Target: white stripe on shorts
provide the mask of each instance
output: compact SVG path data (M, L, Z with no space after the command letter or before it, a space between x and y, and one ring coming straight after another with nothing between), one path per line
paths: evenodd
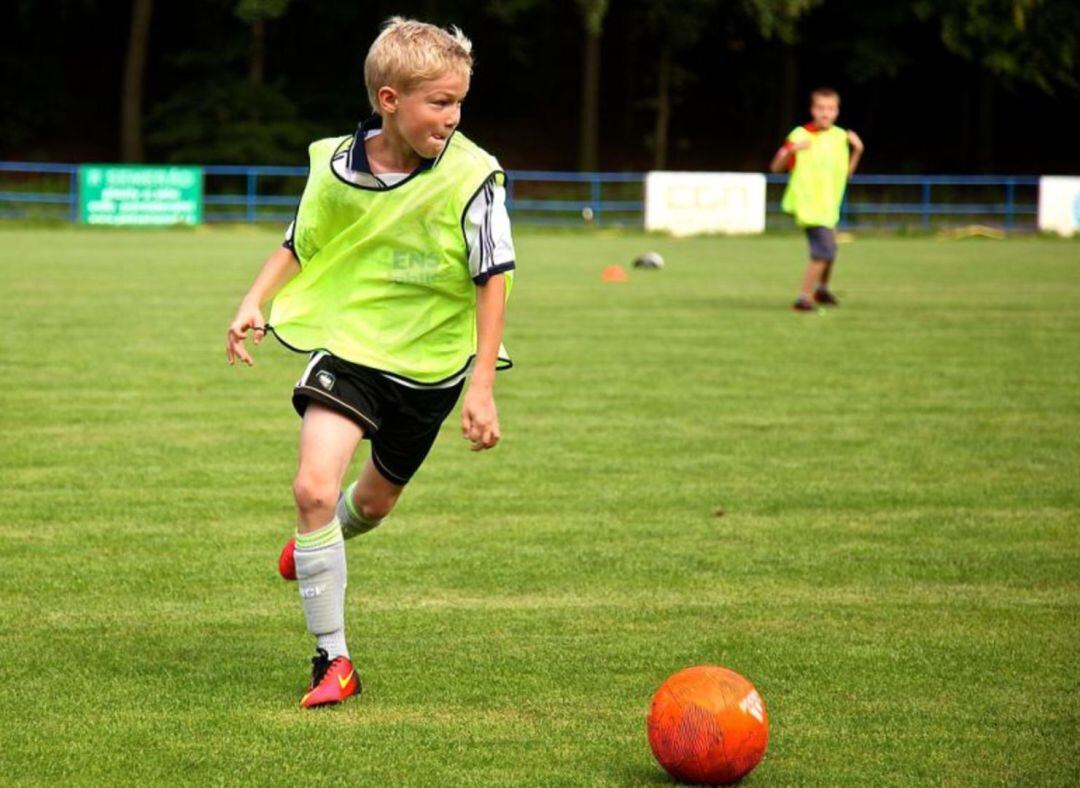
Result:
M327 351L318 351L313 353L309 362L302 375L296 384L296 386L301 386L306 385L308 377L316 364L324 357L328 355Z

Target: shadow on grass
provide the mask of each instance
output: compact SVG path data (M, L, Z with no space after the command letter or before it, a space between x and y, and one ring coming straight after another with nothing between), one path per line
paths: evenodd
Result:
M676 788L693 784L678 782L664 771L657 765L646 767L637 765L624 768L619 772L620 784L654 786L669 786ZM732 784L737 786L751 785L755 782L750 775L744 775L741 779Z
M722 296L710 298L691 298L683 297L678 299L678 305L706 309L718 309L747 312L771 312L780 314L791 313L791 304L795 299L794 294L787 298L779 294L777 297L768 299L752 299Z
M650 767L638 766L626 767L619 770L620 784L633 785L674 786L681 785L671 777L658 766L654 765Z

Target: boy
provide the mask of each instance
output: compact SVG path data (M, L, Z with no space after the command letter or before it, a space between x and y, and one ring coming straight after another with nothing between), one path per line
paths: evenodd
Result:
M847 179L855 172L865 147L857 134L834 125L839 112L839 94L831 88L819 88L811 93L810 111L813 121L792 131L771 162L770 170L775 173L787 169L792 172L782 200L782 210L795 215L797 224L805 230L809 244L810 260L804 275L800 293L793 306L796 311L807 312L815 310L811 298L820 305L839 306L838 302L828 287L837 250L835 232Z
M362 690L345 642L344 619L346 573L344 540L373 529L387 516L427 454L472 371L462 410L462 432L476 451L493 448L501 437L492 388L496 369L510 366L501 345L505 301L515 265L504 191L505 175L495 159L456 131L472 70L471 43L460 31L394 17L387 22L365 59L365 84L375 114L352 135L312 143L308 181L283 246L270 256L243 300L228 330L227 359L253 364L244 342L249 329L257 345L269 330L288 348L312 354L293 392L292 403L302 418L298 469L292 486L300 524L278 561L285 579L296 579L309 632L317 637L311 682L299 705L305 708L340 702ZM354 483L339 492L350 461L361 439L371 441L371 455ZM263 319L262 304L274 298L269 322Z

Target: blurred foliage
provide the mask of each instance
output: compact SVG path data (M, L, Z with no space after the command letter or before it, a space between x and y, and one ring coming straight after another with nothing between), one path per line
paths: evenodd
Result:
M1080 2L1065 0L589 0L301 0L189 0L183 4L158 1L150 28L144 97L147 157L176 161L295 162L311 137L344 132L367 113L361 76L364 53L382 21L395 13L462 27L476 44L477 69L466 112L467 133L499 153L506 166L572 168L582 139L583 33L603 33L594 101L600 168L637 169L649 166L662 129L674 168L758 168L771 151L778 129L800 121L807 91L818 84L834 84L844 96L844 119L867 138L870 169L950 169L992 166L1004 155L1020 171L1040 166L1075 171L1067 125L1058 121L1080 110ZM110 159L119 153L120 86L131 21L132 0L9 0L0 30L0 80L5 86L5 109L0 114L0 158ZM986 124L1010 123L1008 149L993 142ZM911 122L933 124L934 135L897 135L894 130Z
M908 3L871 3L864 6L862 12L852 19L853 35L844 42L849 53L847 60L846 74L852 82L864 84L879 80L891 80L897 78L905 67L910 66L919 56L918 49L910 45L910 41L896 34L896 30L902 30L915 14L913 8Z
M665 0L638 0L633 6L634 18L638 25L638 29L654 42L665 42L676 48L681 48L694 46L707 29L701 22L714 14L720 4L719 0L684 0L678 3L672 3Z
M148 119L147 145L157 160L173 162L246 164L251 163L306 163L306 146L316 133L310 124L304 122L295 106L275 86L254 84L238 75L199 83L188 83L168 99L155 105Z
M596 36L602 32L604 18L610 5L609 0L576 0L581 16L584 29L589 33Z
M248 23L264 20L278 19L284 14L288 7L290 0L238 0L235 10L236 17Z
M757 23L763 37L767 39L774 38L789 42L796 37L799 19L814 7L822 4L825 0L743 0L744 8Z
M916 9L921 18L934 21L940 25L942 41L949 50L1015 84L1032 84L1050 95L1063 88L1075 91L1080 85L1077 74L1080 63L1080 4L1075 0L917 0Z

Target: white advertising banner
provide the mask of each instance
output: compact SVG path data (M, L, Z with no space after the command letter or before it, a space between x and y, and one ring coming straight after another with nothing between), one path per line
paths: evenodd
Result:
M1054 176L1044 176L1039 178L1038 219L1038 228L1043 231L1052 231L1068 237L1080 230L1080 177Z
M766 177L758 173L726 173L653 171L646 174L645 205L645 230L667 231L678 236L712 233L759 233L765 230L766 202Z

